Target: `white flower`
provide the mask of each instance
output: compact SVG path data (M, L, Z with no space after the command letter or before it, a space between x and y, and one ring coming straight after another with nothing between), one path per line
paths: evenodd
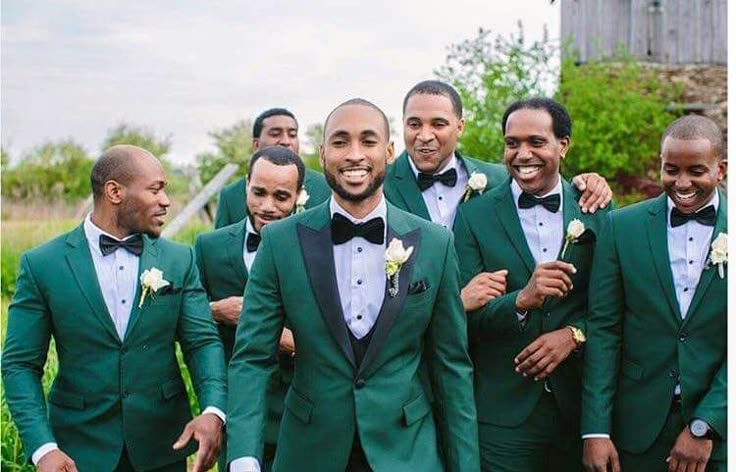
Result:
M386 260L386 264L385 269L387 277L389 281L389 294L392 298L398 294L398 278L400 270L403 264L408 260L412 253L414 248L411 246L405 249L401 240L393 238L389 244L385 254Z
M575 243L580 236L584 233L586 229L584 224L581 220L577 219L572 219L568 225L566 232L565 239L565 243L561 255L561 259L563 259L568 246L571 243Z
M467 201L472 193L472 192L476 192L481 195L485 189L487 185L487 176L483 173L476 172L472 172L469 178L468 182L466 186L464 200L462 201Z
M141 308L145 298L149 293L152 294L164 287L170 285L169 281L163 279L163 273L160 269L154 268L142 272L140 279L142 290L138 307Z
M302 188L302 189L297 199L295 213L299 213L305 209L305 206L310 197L306 189Z
M727 237L727 233L720 233L714 240L711 245L711 250L709 258L709 265L718 265L718 271L720 278L724 278L724 265L727 264L728 244Z

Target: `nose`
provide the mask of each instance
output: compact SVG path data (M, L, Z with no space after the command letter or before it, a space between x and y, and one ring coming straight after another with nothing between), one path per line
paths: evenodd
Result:
M524 143L520 143L518 148L517 157L523 159L532 157L531 147Z
M160 198L159 199L159 204L160 206L165 208L170 206L171 204L170 200L165 190L161 190L159 194Z
M273 198L269 197L263 200L260 208L260 212L269 214L274 212L276 209Z
M675 182L675 187L678 189L687 189L691 187L691 181L685 172L678 174L678 175Z
M430 127L428 126L422 126L419 131L418 136L417 136L420 141L424 142L428 142L433 140L434 136Z

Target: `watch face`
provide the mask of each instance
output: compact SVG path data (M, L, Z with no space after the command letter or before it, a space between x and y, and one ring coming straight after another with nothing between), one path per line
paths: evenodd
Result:
M707 434L708 430L708 426L704 421L700 420L695 420L690 424L690 429L692 434L697 437L703 437Z

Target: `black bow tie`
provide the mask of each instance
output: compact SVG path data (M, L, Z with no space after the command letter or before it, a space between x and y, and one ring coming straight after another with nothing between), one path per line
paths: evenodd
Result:
M354 224L349 219L342 215L337 213L333 215L331 226L331 234L333 243L337 245L345 243L356 237L362 237L368 241L375 244L384 244L384 234L385 226L382 218L377 217L363 223Z
M710 226L714 226L716 221L716 213L714 205L710 205L697 212L693 213L683 213L675 207L672 208L670 219L671 226L674 228L682 225L691 220L693 220L703 225Z
M435 182L439 182L448 187L454 187L457 182L457 170L453 168L441 174L429 174L418 172L417 181L419 187L422 192L431 187Z
M137 234L125 240L121 241L103 234L99 238L99 246L103 256L106 256L115 252L117 249L122 248L137 256L141 255L143 251L143 239L141 235Z
M547 210L553 213L555 213L559 211L561 200L560 194L554 194L543 197L537 197L526 192L522 192L518 201L519 208L524 209L532 208L537 205L542 205Z
M257 250L259 245L261 241L261 236L258 234L249 232L247 233L246 246L247 252L253 252Z

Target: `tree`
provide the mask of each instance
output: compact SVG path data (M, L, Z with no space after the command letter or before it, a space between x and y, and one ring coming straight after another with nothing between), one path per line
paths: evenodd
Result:
M212 152L199 153L196 158L200 177L203 183L207 183L228 163L238 164L238 171L232 179L238 178L246 174L252 151L252 123L248 120L241 120L228 127L212 131L207 134L213 139L216 150Z
M552 60L559 49L549 40L546 29L542 40L526 44L522 26L519 21L517 32L507 36L491 36L491 31L480 28L475 37L450 46L444 65L435 73L441 79L453 84L460 94L464 104L465 130L459 144L459 151L484 160L497 162L503 159L503 133L501 129L501 119L506 107L516 100L539 95L547 95L555 84L558 74Z
M307 127L306 133L307 139L307 147L310 152L301 152L302 158L306 166L315 170L320 171L322 170L319 157L319 150L320 146L323 142L324 128L322 123L313 123Z
M103 150L115 145L122 144L127 144L137 146L147 150L163 162L171 147L171 141L169 136L162 138L157 137L153 130L145 126L136 126L124 123L121 123L116 127L108 131L107 136L103 142L102 147Z

